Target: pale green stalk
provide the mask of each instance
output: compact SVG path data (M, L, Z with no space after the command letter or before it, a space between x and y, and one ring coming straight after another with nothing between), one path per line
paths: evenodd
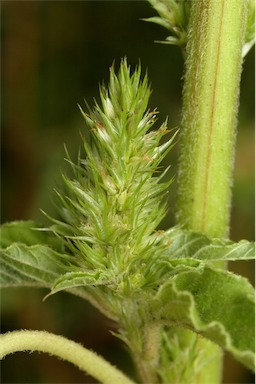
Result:
M247 6L247 0L196 0L192 2L190 30L187 51L186 74L185 78L181 135L181 149L178 185L177 219L179 223L185 223L186 227L193 230L205 233L214 237L227 237L229 232L229 225L235 137L242 58L242 49L246 24Z
M144 384L145 383L154 383L158 382L158 380L156 372L159 362L160 335L161 327L158 323L149 323L144 326L143 345L143 349L142 354L137 354L139 355L134 354L134 358L138 373Z
M178 182L177 219L178 223L184 224L186 228L215 237L226 237L229 233L229 227L235 141L240 79L242 62L242 49L246 24L247 6L247 0L192 0L190 27L188 37L186 71L184 87L183 116L181 131L181 149ZM205 361L213 356L201 371L199 376L190 382L206 384L221 382L222 360L222 354L219 348L213 344L200 339L200 348L205 357Z
M102 383L109 384L117 383L124 384L135 384L120 371L95 353L86 349L81 345L73 341L67 339L61 336L52 334L44 331L32 331L24 330L22 331L16 331L4 334L0 336L0 358L12 353L20 351L28 351L33 352L35 351L48 353L70 362L86 373L97 379Z

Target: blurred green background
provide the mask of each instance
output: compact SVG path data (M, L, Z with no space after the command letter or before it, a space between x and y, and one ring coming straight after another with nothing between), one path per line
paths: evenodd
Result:
M1 1L2 80L2 96L1 100L2 114L2 197L1 222L23 219L34 219L46 225L47 221L40 209L54 215L51 191L60 179L60 169L65 169L63 142L74 157L80 144L79 133L85 129L84 122L76 104L85 108L84 99L92 106L94 98L98 99L98 84L103 81L108 84L109 68L115 60L117 68L121 58L126 56L133 68L140 61L144 71L148 71L153 90L149 108L159 108L159 124L169 115L169 128L176 128L180 122L183 66L182 55L178 48L154 43L165 38L167 34L161 27L139 20L155 13L146 1ZM120 342L111 335L108 329L114 326L88 304L65 293L59 293L42 302L46 290L16 289L4 289L1 295L2 331L17 329L42 329L61 334L94 349L127 372L132 373L130 359ZM241 103L239 115L231 232L231 239L254 239L254 49L246 58L242 75L241 94ZM84 375L68 364L44 355L17 354L6 358L2 365L2 383L93 383L93 379ZM231 358L227 356L223 383L254 383L254 376ZM254 263L239 263L230 264L231 269L254 281ZM173 208L175 204L175 181L170 190L170 212L163 226L173 225ZM177 167L177 144L167 161L172 163L171 176L175 175Z

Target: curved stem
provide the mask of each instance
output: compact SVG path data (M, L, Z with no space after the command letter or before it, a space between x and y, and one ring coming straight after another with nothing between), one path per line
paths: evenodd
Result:
M20 351L35 351L48 353L70 362L86 373L90 375L105 384L111 384L115 383L126 384L135 384L120 371L95 353L88 350L79 344L73 341L60 336L43 331L35 331L23 330L21 331L16 331L0 335L0 356L1 360L6 355Z

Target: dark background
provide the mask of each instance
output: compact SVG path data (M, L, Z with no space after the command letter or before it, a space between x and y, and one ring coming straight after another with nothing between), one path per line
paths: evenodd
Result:
M84 98L92 107L94 98L98 99L98 84L103 81L108 84L109 68L115 59L116 67L125 55L133 68L140 61L144 71L148 71L153 90L149 108L159 108L159 124L169 115L169 128L177 127L181 117L181 101L183 66L182 54L177 47L155 44L154 40L164 39L167 34L161 27L139 20L156 14L146 1L1 1L2 80L1 96L2 122L2 178L1 222L24 219L35 219L43 224L47 222L40 208L54 215L54 207L51 201L51 191L60 178L59 170L65 168L63 142L67 145L70 153L75 155L80 144L79 134L84 128L84 122L76 104L84 105ZM127 372L131 373L129 356L120 346L120 342L112 336L108 330L111 324L87 303L66 293L59 293L42 302L47 290L15 289L2 291L1 299L2 309L2 331L17 329L43 329L60 334L83 343L87 348L92 348ZM242 78L237 146L231 231L231 238L236 241L245 238L253 241L254 234L254 49L246 57ZM44 355L20 353L6 358L2 365L2 383L78 383L93 382L92 378L85 379L83 374L69 364ZM224 383L254 383L253 375L228 356L224 373ZM254 264L250 262L239 262L230 264L231 269L247 277L253 282L254 276ZM175 182L170 191L170 211L164 225L170 227L173 223L173 209L175 202ZM176 174L177 144L167 160L173 164L172 175Z

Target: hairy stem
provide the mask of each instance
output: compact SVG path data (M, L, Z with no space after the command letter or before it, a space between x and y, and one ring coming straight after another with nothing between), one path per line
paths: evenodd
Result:
M159 361L160 334L161 326L155 323L150 323L145 326L144 330L143 345L143 355L141 356L135 357L135 361L138 371L140 377L143 383L154 383L158 382L156 371Z
M228 237L234 152L235 137L242 58L242 48L246 22L247 0L234 1L230 0L196 0L192 2L190 31L188 43L183 105L183 117L181 133L181 148L178 187L177 218L179 223L185 224L187 228L217 237Z
M233 166L240 79L242 62L242 48L246 24L247 6L247 0L192 0L190 28L188 36L187 58L184 88L183 111L183 118L181 132L181 147L178 182L177 215L177 223L184 224L186 228L215 237L226 237L229 233L229 228ZM222 367L222 351L215 345L200 339L200 350L204 353L206 363L199 376L194 379L193 383L220 383ZM215 359L208 359L213 355Z
M20 351L35 351L48 353L70 362L86 373L103 383L108 384L118 383L123 384L135 384L121 372L95 353L86 349L76 342L69 340L61 336L52 334L44 331L32 331L24 330L22 331L16 331L4 334L0 336L0 358L12 353Z

